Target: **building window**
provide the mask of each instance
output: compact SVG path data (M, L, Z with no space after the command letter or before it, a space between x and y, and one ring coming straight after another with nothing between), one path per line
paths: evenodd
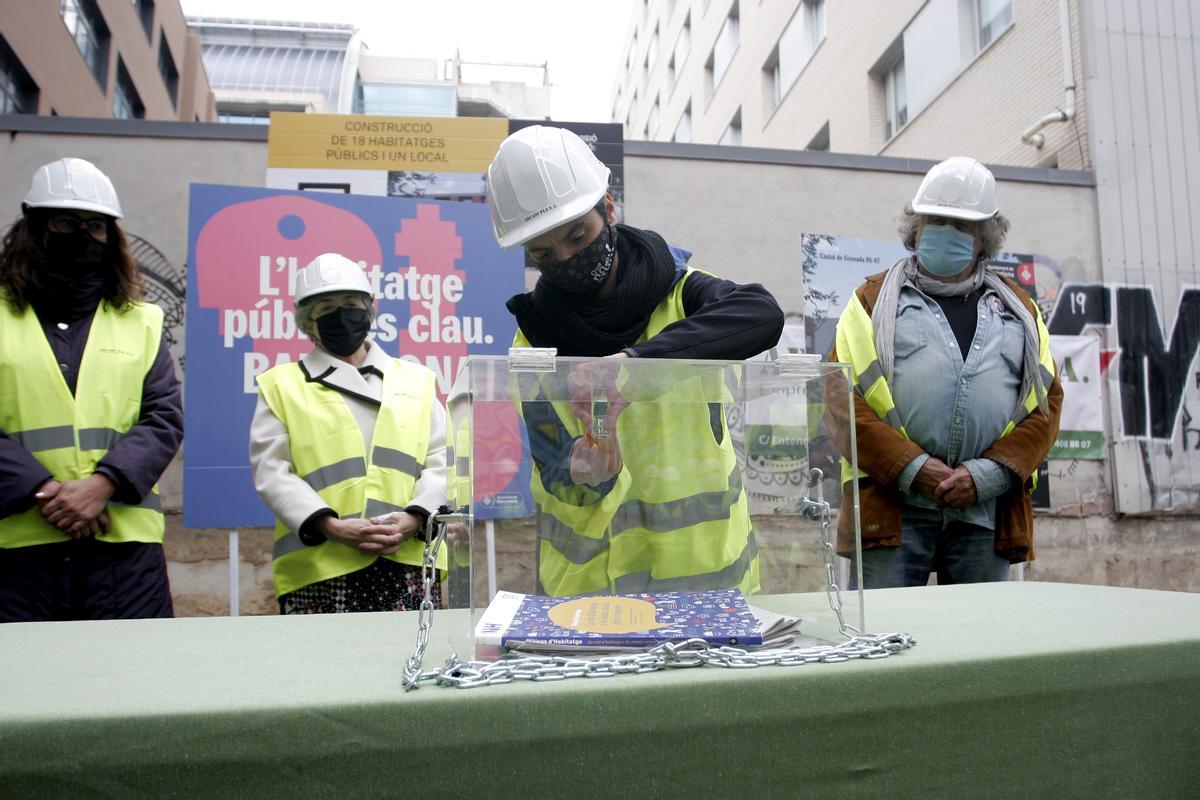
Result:
M353 113L372 115L425 116L452 117L457 115L457 90L452 86L416 86L377 84L365 84L360 82L356 84L352 108Z
M632 138L634 129L634 121L637 102L637 93L635 91L629 107L627 113L625 128L625 136Z
M0 36L0 114L37 114L38 89L21 63L2 36Z
M144 118L145 112L143 105L122 60L118 57L117 68L117 74L113 98L113 117L127 119Z
M656 136L659 127L660 107L658 99L656 99L649 112L647 120L646 135L646 139L652 139Z
M907 95L906 91L904 61L903 55L883 74L885 113L885 141L890 140L908 121Z
M1013 21L1011 0L977 0L977 18L979 22L979 48L981 49L996 39Z
M179 75L165 36L165 31L160 34L158 62L158 69L173 105L177 105L178 85Z
M152 38L154 19L155 4L154 0L132 0L135 11L137 12L148 40Z
M711 73L711 85L714 91L719 85L731 62L739 43L739 25L738 2L735 1L719 32L707 65Z
M682 114L677 124L672 138L675 143L691 143L691 105L690 101Z
M60 14L82 56L99 83L102 90L107 89L107 77L109 32L93 0L60 0Z
M658 53L659 43L659 31L656 25L649 41L645 65L648 72L653 68Z
M771 89L771 109L777 107L796 80L826 35L826 17L825 0L803 0L784 30L776 47L764 67L769 74Z
M270 111L247 111L245 112L223 111L218 110L218 123L239 124L246 124L269 125L270 121ZM197 116L196 122L200 121Z
M626 62L626 70L632 78L632 68L634 61L634 56L637 50L637 36L635 32L628 52Z
M718 144L723 145L740 146L742 141L741 109L739 109L720 138Z
M682 68L685 62L690 49L690 12L684 22L675 44L670 64L673 84L678 82Z

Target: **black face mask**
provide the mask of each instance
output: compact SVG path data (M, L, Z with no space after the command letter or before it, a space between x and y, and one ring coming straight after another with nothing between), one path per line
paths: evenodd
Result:
M316 319L316 325L321 345L331 354L342 357L348 357L357 351L365 339L371 327L371 316L367 309L356 307L340 307Z
M65 278L72 278L97 274L102 266L107 248L107 243L96 239L84 229L68 234L49 232L45 245L46 257L46 268L51 274Z
M611 271L616 250L615 243L615 231L607 223L594 240L580 251L566 260L541 267L542 278L550 285L566 293L583 294L595 293L606 283Z

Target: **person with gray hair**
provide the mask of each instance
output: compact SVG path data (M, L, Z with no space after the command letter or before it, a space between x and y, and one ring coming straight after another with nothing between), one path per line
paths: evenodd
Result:
M863 543L862 574L865 588L924 585L935 572L940 584L1005 580L1009 565L1033 559L1032 492L1037 470L1056 439L1063 394L1049 347L1049 334L1032 299L1019 286L988 268L986 261L1001 249L1010 224L997 206L995 177L973 158L955 157L931 168L900 218L900 233L910 255L858 287L840 318L831 359L852 365L859 474L853 475L843 459L842 481L858 480ZM844 455L850 448L847 400L831 382L828 423ZM844 491L839 550L850 550L846 537L853 535L852 491Z

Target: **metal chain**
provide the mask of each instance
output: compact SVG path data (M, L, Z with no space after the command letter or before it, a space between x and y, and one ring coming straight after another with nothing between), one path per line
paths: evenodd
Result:
M841 590L835 576L835 559L836 553L831 521L832 517L831 506L823 497L823 471L815 467L810 470L810 487L815 486L817 495L815 500L805 497L805 501L815 508L815 512L821 523L821 551L827 579L826 586L826 593L829 604L837 619L840 633L849 637L862 635L862 631L844 620Z
M836 663L859 659L881 659L913 646L915 642L909 634L861 634L842 644L750 650L727 646L712 645L703 639L695 638L680 642L665 642L649 650L587 659L568 656L507 655L495 661L464 661L453 655L441 668L417 673L416 684L432 682L438 685L464 689L509 683L521 680L544 682L576 678L603 678L623 674L638 674L663 670L708 666L737 669L765 666L796 666L812 663Z
M431 515L427 522L422 564L423 599L419 607L419 619L415 650L406 663L403 674L403 683L407 691L418 687L424 655L433 621L435 606L432 599L432 586L437 572L436 568L437 558L444 540L446 531L446 523L453 521L467 521L467 515L451 513L447 506L442 506L436 514Z
M848 638L841 644L747 650L731 646L713 645L701 638L662 643L648 650L586 659L570 656L508 654L495 661L465 661L453 654L440 669L421 671L422 660L432 622L431 579L436 562L436 552L444 535L444 520L465 519L465 515L440 514L430 517L431 528L437 523L438 533L427 535L422 574L425 592L417 638L417 649L404 669L404 685L407 691L427 682L463 689L509 683L519 680L543 682L577 678L599 678L702 666L738 669L766 666L795 666L812 663L836 663L859 659L878 660L914 646L916 640L907 633L867 634L845 621L841 591L835 576L835 547L833 539L831 505L823 498L823 471L811 469L809 487L816 487L816 499L806 495L798 500L796 511L821 524L821 551L827 579L825 588L828 602L837 619L840 633Z

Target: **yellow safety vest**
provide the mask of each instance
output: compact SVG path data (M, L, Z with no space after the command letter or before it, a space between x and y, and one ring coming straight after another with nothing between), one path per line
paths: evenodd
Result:
M908 435L902 424L888 384L883 375L875 345L874 327L871 316L864 307L857 293L853 293L838 323L836 331L836 349L839 360L851 366L855 391L862 396L879 418L887 422L907 439ZM1056 373L1049 345L1049 334L1039 312L1034 309L1039 341L1039 361L1044 385L1048 391ZM1038 407L1037 390L1033 386L1016 413L1007 423L1000 438L1008 435L1031 412ZM841 480L843 484L856 477L866 477L860 470L856 476L847 460L843 458L841 462ZM1037 472L1033 471L1031 491L1037 485Z
M721 369L676 384L656 401L632 402L618 417L615 434L620 442L623 466L611 490L597 502L588 503L584 489L554 495L546 490L534 464L531 492L542 514L539 526L539 592L555 596L582 594L650 592L739 587L746 595L760 589L760 564L745 491L723 413L720 417L721 442L715 441L708 404L696 398L720 396L729 399ZM698 270L689 269L654 311L638 343L652 338L670 324L684 318L683 285ZM553 404L562 423L573 438L583 435L584 427L565 399ZM518 330L513 346L530 347L525 335Z
M261 396L288 432L293 468L341 518L367 518L405 509L411 501L414 487L424 465L428 449L432 406L436 401L434 372L422 366L395 358L393 367L384 374L381 404L369 449L354 417L341 393L306 378L298 363L277 366L257 378ZM363 553L338 541L330 540L308 547L277 518L273 551L273 576L277 598L310 584L355 572L373 563L379 556ZM424 543L412 537L404 541L396 553L385 557L402 564L421 565Z
M18 314L4 295L0 295L0 428L32 454L59 482L88 477L115 442L139 420L144 380L157 357L161 344L163 312L153 304L136 302L123 311L101 302L94 316L81 362L74 396L67 385L35 312L29 307ZM165 526L157 486L136 506L110 502L106 508L110 530L95 537L101 541L162 543ZM0 549L69 541L68 537L46 521L37 507L0 519Z

